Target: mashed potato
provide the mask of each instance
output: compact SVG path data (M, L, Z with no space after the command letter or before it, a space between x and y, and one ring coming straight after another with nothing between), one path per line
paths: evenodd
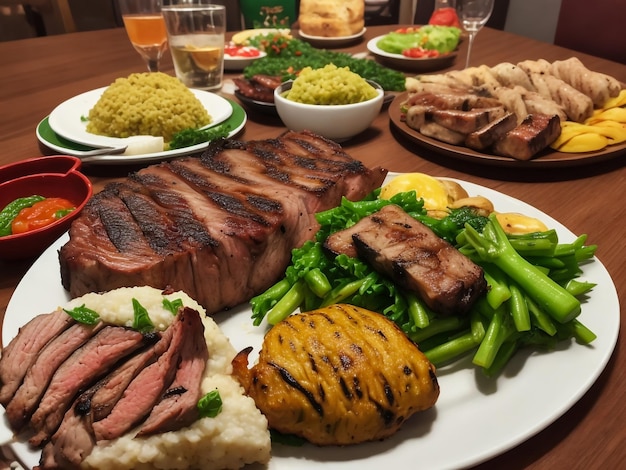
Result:
M164 296L171 300L181 299L183 304L200 312L204 326L209 355L201 390L205 394L217 388L223 401L222 411L215 418L202 418L189 427L135 440L136 429L121 437L106 443L99 443L83 463L82 467L92 469L222 469L235 469L254 462L267 463L270 458L271 445L267 420L256 407L253 399L245 395L239 383L232 375L231 362L236 352L228 339L199 304L182 292L164 295L159 290L149 287L119 288L104 294L91 293L70 301L66 308L70 309L83 305L97 312L103 321L120 325L132 325L133 314L132 299L136 299L149 313L150 318L157 329L163 330L171 323L174 317L162 304Z
M322 68L316 69L305 67L294 81L291 90L286 93L285 97L290 100L306 104L327 105L337 105L357 103L372 99L377 96L376 90L367 81L357 74L350 71L349 67L338 68L333 64L329 64Z
M212 119L208 112L190 90L176 78L160 72L131 74L128 78L118 78L106 89L98 101L89 112L88 118L87 131L94 134L123 138L140 135L162 136L165 142L169 142L174 134L184 129L202 127L210 123Z

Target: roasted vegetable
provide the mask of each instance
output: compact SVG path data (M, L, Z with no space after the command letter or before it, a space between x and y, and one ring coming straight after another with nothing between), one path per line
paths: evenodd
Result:
M247 369L249 349L240 352L233 362L233 373L268 420L270 428L282 433L300 436L317 445L347 445L384 438L394 434L412 414L432 407L438 399L439 389L434 368L414 343L407 338L396 325L384 316L355 306L335 304L318 310L291 316L271 329L265 336L258 363L251 369Z

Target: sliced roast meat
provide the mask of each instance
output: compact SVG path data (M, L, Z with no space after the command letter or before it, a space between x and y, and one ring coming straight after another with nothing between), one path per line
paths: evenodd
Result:
M201 395L201 383L208 358L208 350L204 334L204 327L198 312L187 307L181 315L185 315L184 326L186 339L180 351L180 362L173 382L153 409L145 422L141 427L138 436L144 436L177 430L190 425L199 418L199 414L197 405Z
M282 275L290 260L290 251L313 237L318 227L313 214L339 204L343 195L354 201L363 197L381 184L387 173L382 169L370 170L344 152L338 144L305 131L296 133L289 131L278 138L259 141L224 140L212 143L201 158L187 157L141 169L122 182L111 184L92 198L70 229L70 240L59 253L63 286L74 296L131 285L147 285L184 291L197 300L210 314L236 306L269 287Z
M35 433L28 442L33 446L38 447L49 439L56 430L61 422L65 413L79 391L87 387L96 380L112 366L129 354L141 347L144 343L144 335L133 329L111 326L105 326L91 339L71 355L56 371L37 408L30 419L30 423Z
M508 113L503 116L490 122L490 123L471 133L465 138L465 145L470 148L477 150L484 150L491 146L492 144L501 139L511 130L517 126L517 119L515 114L511 113Z
M149 341L155 343L137 353L111 371L107 376L102 379L90 390L86 392L77 399L76 405L83 410L83 414L89 411L89 419L92 421L98 421L106 417L121 397L129 384L143 369L154 362L167 348L169 343L160 341L162 335L158 333L153 333L148 335Z
M501 139L494 143L492 149L496 154L510 157L519 160L529 160L535 156L557 139L561 131L560 118L556 115L530 114L520 124L510 131Z
M159 356L157 360L139 372L124 391L122 397L117 401L109 414L102 419L93 423L93 429L96 441L116 439L145 419L174 378L180 357L180 351L185 343L185 327L186 317L184 309L163 333L156 347L161 348L165 346L165 352Z
M444 110L440 109L431 111L430 115L433 121L451 130L464 134L468 134L475 131L489 123L489 111L480 108L465 111L459 110Z
M54 374L64 361L102 328L104 324L100 322L95 325L90 325L75 323L47 344L40 353L33 364L29 367L22 383L11 400L6 407L7 417L12 429L18 430L28 423L30 417L50 383Z
M61 309L59 309L51 313L38 315L21 328L15 338L3 349L0 361L0 404L6 406L20 385L29 367L36 359L42 348L53 338L72 324L74 320Z
M106 415L121 396L129 383L146 365L154 361L156 357L164 352L167 346L158 341L162 336L158 333L146 334L147 341L157 343L148 346L130 357L120 365L116 367L106 376L80 395L65 414L59 427L45 446L42 451L39 470L48 470L60 468L67 470L80 468L80 463L89 455L96 444L92 424Z
M84 417L77 413L73 405L64 416L63 420L57 431L52 437L52 440L43 447L39 466L34 470L51 470L55 469L72 470L78 470L82 461L92 452L95 442L93 435L89 427L85 426L84 421Z
M367 261L377 270L385 274L402 287L416 293L432 310L441 314L462 314L467 312L479 296L485 292L487 286L482 269L423 224L413 218L396 205L387 205L377 212L362 219L349 229L359 257Z

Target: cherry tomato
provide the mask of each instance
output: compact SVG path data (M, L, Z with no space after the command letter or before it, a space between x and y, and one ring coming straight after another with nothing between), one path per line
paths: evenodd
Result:
M256 48L249 46L238 46L233 44L229 44L225 46L224 53L232 57L257 57L260 55L260 51Z
M22 233L40 228L51 224L75 208L74 204L63 198L57 198L51 197L35 203L31 207L23 208L13 220L11 224L12 234Z
M432 58L437 57L441 54L436 50L425 49L420 47L418 47L407 49L402 51L402 55L409 58Z
M462 28L455 9L450 7L444 7L446 8L441 8L434 11L429 21L429 25L452 26Z

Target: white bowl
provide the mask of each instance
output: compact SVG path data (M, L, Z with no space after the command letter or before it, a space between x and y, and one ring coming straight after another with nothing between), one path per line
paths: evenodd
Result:
M285 82L275 89L274 94L276 109L279 116L287 128L296 131L308 130L331 140L339 142L347 140L359 134L368 128L382 109L384 94L383 88L375 82L367 80L377 90L377 96L367 101L352 104L338 105L319 105L305 104L289 100L281 95L291 88L293 81Z

